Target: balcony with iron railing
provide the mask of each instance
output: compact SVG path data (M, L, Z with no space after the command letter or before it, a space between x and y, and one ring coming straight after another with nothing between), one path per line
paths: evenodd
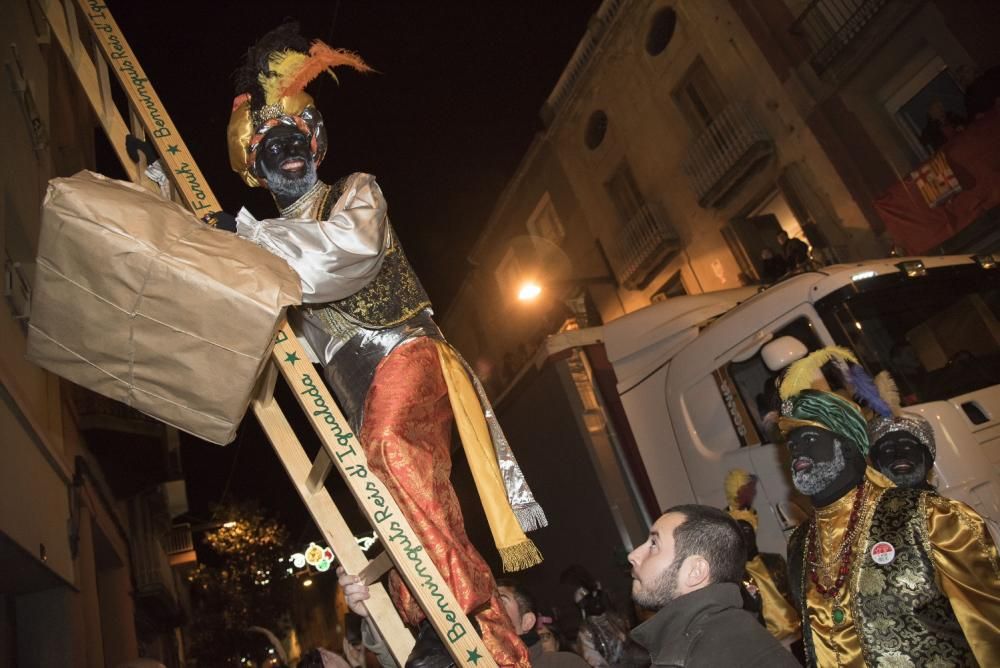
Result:
M78 386L74 386L72 398L81 431L96 430L117 431L136 436L160 439L164 437L164 424L124 404Z
M830 68L839 57L854 46L857 39L862 32L889 2L885 0L813 0L792 24L791 32L802 37L810 53L809 60L817 74L821 75Z
M173 526L166 536L164 543L164 549L170 565L175 567L197 562L197 557L194 545L191 525L187 523L181 523Z
M599 46L627 0L604 0L591 19L586 33L579 43L569 62L563 71L555 87L545 102L540 113L543 121L547 126L558 115L576 90L597 53Z
M178 612L178 602L175 579L168 555L161 540L164 530L150 506L151 502L156 504L157 499L151 499L151 494L141 494L129 499L130 544L137 602L144 603L155 616L165 619L173 617Z
M680 240L675 230L660 216L656 215L648 204L642 204L618 232L612 245L615 273L620 284L627 289L642 289L666 261L680 250Z
M728 105L689 146L683 165L683 170L690 179L700 206L705 208L718 205L726 199L731 192L773 155L774 147L772 139L756 117L748 103L741 102Z

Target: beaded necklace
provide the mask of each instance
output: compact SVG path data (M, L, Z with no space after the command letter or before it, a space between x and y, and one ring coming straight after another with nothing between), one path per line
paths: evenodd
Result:
M807 557L810 579L820 595L827 599L831 599L835 602L832 614L834 623L838 625L844 621L846 614L840 603L840 591L850 571L855 539L859 525L858 521L863 503L865 485L863 479L856 490L848 525L848 529L840 549L836 558L828 562L819 561L817 557L819 546L817 531L818 522L814 521L810 528L807 543ZM820 566L827 567L839 563L840 565L835 582L829 586L824 585L819 576Z

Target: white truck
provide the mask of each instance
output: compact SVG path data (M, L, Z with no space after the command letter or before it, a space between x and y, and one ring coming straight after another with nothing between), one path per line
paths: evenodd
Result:
M784 449L767 438L762 416L775 404L770 391L793 337L810 351L830 344L851 348L872 375L887 368L899 384L904 411L921 414L934 425L938 453L932 480L943 495L963 500L994 521L1000 520L1000 265L993 256L896 258L829 267L791 277L768 288L751 287L668 299L604 325L551 336L535 358L536 367L562 365L563 388L573 395L578 425L626 551L643 539L649 522L661 508L693 502L725 507L723 483L727 471L738 466L756 474L760 481L755 505L761 518L757 540L762 551L785 553L785 533L803 519L807 506L791 487ZM613 368L616 384L600 383L600 364ZM517 410L501 397L501 420Z

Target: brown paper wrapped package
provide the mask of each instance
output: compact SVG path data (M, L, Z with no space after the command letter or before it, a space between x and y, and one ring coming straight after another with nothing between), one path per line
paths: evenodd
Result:
M72 177L51 180L45 200L28 339L28 358L49 371L218 445L230 442L248 406L255 382L268 356L285 308L301 302L299 278L283 260L233 234L202 225L190 212L139 187L83 171Z

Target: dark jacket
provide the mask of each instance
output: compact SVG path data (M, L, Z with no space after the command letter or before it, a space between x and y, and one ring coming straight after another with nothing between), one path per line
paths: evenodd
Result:
M631 637L649 651L653 666L699 668L731 667L798 668L798 662L752 615L742 609L743 602L738 585L731 583L717 583L679 597L632 631Z
M561 651L555 652L544 652L541 642L537 642L528 648L529 652L529 658L532 668L590 668L588 663L584 659L578 655L570 652Z

